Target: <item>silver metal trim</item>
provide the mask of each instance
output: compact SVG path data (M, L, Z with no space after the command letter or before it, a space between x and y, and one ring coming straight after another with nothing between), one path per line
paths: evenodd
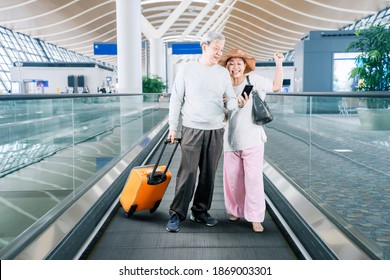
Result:
M307 260L312 260L312 258L300 241L291 228L277 209L272 202L268 197L269 196L265 196L267 203L271 208L273 212L278 218L284 229L288 234L289 236L293 241L295 245L298 249L306 261Z

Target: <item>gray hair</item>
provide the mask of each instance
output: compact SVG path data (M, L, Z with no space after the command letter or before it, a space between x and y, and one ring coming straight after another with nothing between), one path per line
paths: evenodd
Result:
M221 34L217 32L214 31L210 31L206 33L202 36L200 43L201 47L204 44L209 45L212 41L216 40L220 40L225 41L225 37Z

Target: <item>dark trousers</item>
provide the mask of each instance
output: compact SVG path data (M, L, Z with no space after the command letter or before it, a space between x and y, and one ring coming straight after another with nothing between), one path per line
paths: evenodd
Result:
M178 171L176 181L175 196L170 206L170 214L176 213L181 220L185 220L188 212L188 207L194 195L193 204L191 208L194 215L207 212L210 209L213 195L215 174L217 169L219 160L223 149L223 139L224 129L210 130L204 130L194 129L186 127L182 127L181 154L182 152L181 162ZM199 176L195 192L196 178L199 167Z

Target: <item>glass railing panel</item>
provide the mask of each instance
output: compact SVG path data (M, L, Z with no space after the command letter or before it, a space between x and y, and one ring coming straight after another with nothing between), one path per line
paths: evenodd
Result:
M166 118L168 112L167 105L158 103L150 104L143 103L142 96L115 95L109 96L84 95L75 98L27 99L13 101L1 100L0 132L2 136L0 140L0 251L48 214L53 215L61 208L61 204L74 198L89 187L90 183L112 165L137 144L144 135L152 130Z
M89 185L86 182L92 178L97 171L109 162L120 155L120 143L112 139L119 133L116 132L119 125L120 113L120 96L102 97L82 98L74 99L73 104L74 124L73 122L74 145L65 151L61 155L70 165L71 169L63 173L66 174L72 174L73 186L76 194Z
M1 147L0 154L0 175L4 175L9 172L38 161L44 157L72 144L72 131L66 128L72 126L72 104L71 99L64 99L54 100L44 99L40 100L7 101L2 107L7 109L2 111L2 118L0 118L0 132L2 136L0 142ZM56 109L61 107L61 111Z
M363 125L360 114L363 109L366 114L366 110L362 108L361 99L357 97L344 97L338 102L339 114L312 114L312 170L311 191L321 203L328 207L327 211L355 238L370 249L376 251L379 245L383 250L390 245L390 240L386 240L390 231L390 227L386 220L389 212L390 192L389 186L390 178L389 168L390 162L388 155L390 151L389 146L389 130L366 129ZM331 102L336 98L328 97Z
M373 129L362 124L362 118L366 121L369 117L360 115L361 111L368 113L363 99L350 95L344 96L328 94L327 96L271 96L277 101L272 103L275 120L267 126L266 131L268 139L265 150L266 159L281 169L297 186L308 197L344 231L367 251L379 258L389 259L390 238L389 240L390 226L388 218L390 199L390 174L389 170L390 162L390 127L378 128ZM287 99L292 99L293 106L286 106ZM390 109L382 109L382 113L390 113ZM390 123L390 115L388 115L386 124Z
M146 104L144 105L142 100L142 96L127 96L121 98L121 113L122 111L120 122L121 122L120 133L120 147L122 155L123 155L134 145L130 140L129 136L138 139L142 138L143 132L143 118L144 110L147 111L150 106Z
M266 100L274 116L274 120L270 123L266 125L265 130L268 139L265 145L265 158L285 172L288 177L293 178L296 183L304 190L308 190L310 183L310 128L311 116L306 111L310 109L307 97L283 96L267 96Z

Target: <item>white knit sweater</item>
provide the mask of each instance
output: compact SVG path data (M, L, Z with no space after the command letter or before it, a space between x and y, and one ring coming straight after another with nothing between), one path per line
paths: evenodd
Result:
M207 66L203 66L197 61L193 61L182 66L176 75L171 95L169 109L169 124L170 130L178 131L180 118L182 121L182 125L191 128L205 130L211 130L223 128L224 110L223 96L225 92L229 99L226 106L228 110L233 110L237 109L237 99L231 83L230 77L227 69L219 65Z

